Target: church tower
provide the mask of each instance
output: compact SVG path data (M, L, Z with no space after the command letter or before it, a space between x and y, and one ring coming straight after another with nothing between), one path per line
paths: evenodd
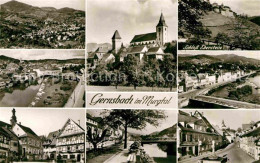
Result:
M12 111L12 116L10 121L11 123L12 129L14 127L17 122L17 119L15 114L16 112L14 108Z
M118 31L116 30L112 38L112 50L114 50L116 54L117 54L119 50L121 47L121 36L120 36Z
M157 41L160 46L164 46L165 43L168 42L168 26L167 26L162 12L160 18L158 25L157 23L156 29Z

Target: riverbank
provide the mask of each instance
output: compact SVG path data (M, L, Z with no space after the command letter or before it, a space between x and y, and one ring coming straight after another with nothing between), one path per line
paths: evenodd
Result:
M35 105L35 107L63 107L67 102L72 93L76 86L77 86L78 82L74 81L58 81L58 78L56 82L55 79L48 79L48 80L44 82L44 89L41 90L41 97Z
M260 76L253 76L255 77L251 77L243 81L240 80L235 82L230 83L226 85L221 86L217 88L215 88L209 91L207 95L208 96L233 100L250 103L255 104L260 104L260 94L258 90L259 87L256 84L257 82L258 81L253 79L258 78L260 79Z

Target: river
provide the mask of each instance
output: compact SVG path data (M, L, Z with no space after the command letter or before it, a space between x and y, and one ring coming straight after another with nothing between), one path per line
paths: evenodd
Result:
M260 75L258 75L252 78L249 78L249 81L255 84L258 88L259 89L254 89L253 93L256 94L260 94Z
M0 107L28 107L33 100L39 89L40 85L32 85L23 90L16 89L11 93L5 93L3 98L1 99L0 103Z
M144 146L143 147L145 152L146 152L151 158L152 156L155 161L155 162L160 163L167 163L171 162L172 163L176 163L176 156L168 155L167 157L167 153L163 151L163 150L159 148L157 144L144 144Z

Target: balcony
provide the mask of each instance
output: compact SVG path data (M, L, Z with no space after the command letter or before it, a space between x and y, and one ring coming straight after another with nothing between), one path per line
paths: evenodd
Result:
M199 144L199 142L190 142L184 141L186 142L181 142L180 145L183 146L198 146Z

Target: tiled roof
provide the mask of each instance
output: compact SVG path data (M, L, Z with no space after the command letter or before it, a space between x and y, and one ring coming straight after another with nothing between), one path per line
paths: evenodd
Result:
M4 127L0 127L0 134L1 134L7 137L11 137L10 136L3 128Z
M106 53L110 50L109 49L108 47L99 47L96 51L97 52L102 53Z
M50 132L47 137L47 139L52 140L53 138L58 136L59 132L59 130L51 132Z
M2 121L0 121L0 127L7 127L5 126L10 127L11 127L11 125Z
M152 32L154 33L149 33L145 34L135 35L131 42L132 43L137 42L148 41L152 41L157 39L157 37L156 32Z
M111 53L107 53L103 55L102 60L103 61L104 61L109 57L112 55L115 56Z
M130 51L130 53L139 53L146 47L144 46L135 46L137 47L132 47Z
M40 138L38 136L34 131L27 127L20 124L16 124L23 129L25 133L30 134L38 138Z
M151 52L156 52L161 48L159 47L152 47L148 49L148 53Z

